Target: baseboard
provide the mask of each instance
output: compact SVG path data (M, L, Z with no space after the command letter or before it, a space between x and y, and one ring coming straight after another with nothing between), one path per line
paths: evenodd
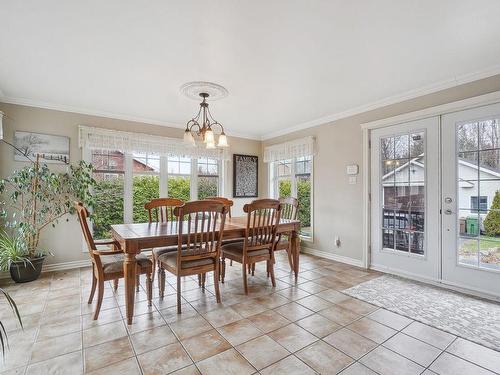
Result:
M79 261L74 261L58 263L47 264L42 267L42 273L50 272L59 271L78 268L84 267L88 267L92 264L90 260L81 260ZM9 272L0 272L0 279L10 278Z
M358 267L364 268L362 260L355 259L339 255L329 252L302 246L301 248L301 252L312 255L332 260L347 264Z
M467 287L464 285L449 282L432 278L422 277L418 275L387 267L383 266L377 265L372 264L369 268L377 271L398 276L412 280L437 286L442 288L451 290L481 298L498 302L500 300L500 296L491 293L483 290Z

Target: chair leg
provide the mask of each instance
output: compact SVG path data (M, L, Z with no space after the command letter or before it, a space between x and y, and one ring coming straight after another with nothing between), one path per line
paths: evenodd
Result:
M136 276L136 292L139 292L140 290L140 276L138 273Z
M244 291L246 295L248 295L248 291L247 276L246 272L247 266L244 262L242 265L243 282L244 290Z
M220 271L219 262L217 262L214 272L214 286L215 290L216 298L217 303L221 303L220 293L219 284L219 277Z
M102 303L104 292L104 282L101 278L99 281L98 279L98 290L97 303L95 311L93 316L93 320L97 320L98 318Z
M177 313L180 314L181 314L181 278L178 274L177 279Z
M252 271L251 275L253 276L255 275L255 271L256 265L255 263L252 263L251 267Z
M287 253L288 259L291 271L293 272L294 268L293 263L292 254L290 246L286 249Z
M273 288L274 287L276 287L276 283L275 280L273 259L272 259L267 262L268 264L270 274L272 283Z
M119 282L119 279L114 279L113 282L113 287L115 292L117 291Z
M148 306L152 306L152 283L153 283L152 279L152 275L149 273L147 273L146 276L146 286L147 292ZM154 271L152 273L154 276Z
M266 262L266 266L267 278L269 278L270 274L269 266L269 262Z
M159 271L159 280L158 278L159 286L159 295L162 300L164 296L165 284L165 272L163 268L159 268L158 273Z
M232 266L232 259L230 259L230 266Z
M226 269L225 258L222 258L221 261L221 283L224 283L225 279L225 271Z
M201 287L202 285L202 279L201 274L196 275L198 276L198 286Z
M202 290L205 291L206 275L206 273L203 273L201 276L202 286Z
M151 281L154 282L155 277L156 263L156 259L154 253L152 253L152 268Z
M97 282L97 278L95 277L94 270L93 272L92 283L91 290L88 301L88 304L91 304L95 293Z
M160 291L161 287L161 276L162 270L159 266L157 269L158 277L158 281L157 279L158 284L158 288ZM154 268L153 271L154 273Z

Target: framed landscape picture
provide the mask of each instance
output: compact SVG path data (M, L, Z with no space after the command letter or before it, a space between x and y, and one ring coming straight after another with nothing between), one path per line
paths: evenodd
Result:
M70 137L35 133L20 131L16 131L14 137L14 145L18 148L14 152L14 160L19 161L30 161L30 159L34 160L38 156L40 157L40 161L45 163L64 164L69 164L70 156Z
M233 197L239 198L258 197L258 158L257 156L233 154Z

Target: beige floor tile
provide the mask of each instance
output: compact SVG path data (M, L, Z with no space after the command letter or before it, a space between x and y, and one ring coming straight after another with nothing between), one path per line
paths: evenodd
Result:
M192 358L196 362L201 361L231 348L231 345L214 329L210 330L182 341L182 344Z
M191 318L174 322L175 323L170 324L170 327L172 330L180 340L184 340L190 337L198 335L214 328L201 316L196 316Z
M309 293L314 294L318 293L324 290L328 289L328 287L320 285L312 281L308 281L298 285L298 288L303 290Z
M82 351L71 353L60 356L41 362L28 366L26 373L26 375L64 375L69 374L74 375L83 374L83 364Z
M315 294L315 295L328 301L335 304L341 302L350 298L352 298L336 290L332 289L327 289Z
M118 321L104 325L91 328L83 331L83 344L84 348L96 345L122 337L127 336L127 330L125 329L125 325L122 321Z
M287 356L289 352L273 340L268 336L264 335L236 347L237 350L258 370L262 369L274 363Z
M110 365L90 372L86 372L87 375L142 375L136 358L133 357Z
M419 322L412 322L409 326L405 328L402 332L421 340L434 346L440 349L444 349L457 337L453 335L445 332L433 327L423 324Z
M350 310L345 309L336 305L330 307L319 312L319 314L325 317L330 320L335 322L341 325L346 325L360 318L361 316L355 313Z
M336 374L353 362L352 359L323 341L318 341L312 345L301 350L295 355L299 358L315 371L321 374Z
M291 355L268 367L259 372L263 375L313 375L317 373L295 356Z
M364 315L374 311L378 309L378 307L357 299L351 298L349 298L337 303L337 305L346 309L353 311L358 314L360 315Z
M373 370L381 374L388 375L414 375L421 374L425 368L386 348L379 346L360 360L361 363Z
M197 367L195 365L191 365L186 367L173 372L169 375L199 375L201 374Z
M56 320L55 319L50 323L46 323L42 321L37 339L39 341L64 335L71 333L78 332L81 330L81 316L73 316L69 317L62 315L60 319ZM59 316L55 313L55 317Z
M358 362L356 362L341 372L340 375L378 375L375 372Z
M459 338L451 344L446 350L448 352L454 354L454 355L474 363L492 371L500 372L500 352L493 350L461 338Z
M218 330L221 334L231 345L236 346L264 334L262 331L257 328L257 326L247 319L244 319L237 321L218 328Z
M173 343L177 342L177 339L169 327L165 326L159 326L161 327L156 327L149 330L139 332L130 336L133 346L135 351L138 355L158 348Z
M194 317L200 315L191 305L186 303L182 305L182 313L180 314L177 313L177 308L178 307L174 306L160 310L161 314L167 323L170 324L180 320L182 320Z
M85 371L89 372L129 358L134 356L134 353L128 337L124 337L87 348L84 351L84 357Z
M197 363L197 366L203 375L230 375L234 374L243 375L249 375L255 373L255 370L242 355L232 348L223 352L201 361L202 362Z
M257 303L254 299L251 299L246 301L232 305L231 308L243 317L245 318L258 314L267 310L267 308Z
M183 348L180 343L174 343L143 354L142 354L137 357L144 375L161 375L169 373L192 364L191 360L186 352Z
M82 336L80 332L76 332L70 334L36 342L33 347L33 349L30 362L33 363L43 361L54 357L73 352L78 351L82 349Z
M494 373L455 356L445 352L438 357L429 368L436 373L442 375L493 375Z
M243 319L243 317L230 307L226 307L214 310L213 310L203 315L210 324L216 328L220 327L239 320Z
M20 367L13 369L1 372L1 375L24 375L26 368L25 366L21 367Z
M93 314L87 314L82 316L82 326L84 330L90 328L100 325L102 325L122 320L123 318L119 308L115 308L107 310L101 311L97 320L93 320Z
M413 320L403 316L384 309L379 309L366 316L369 318L380 323L392 328L396 330L401 330L413 322Z
M275 330L289 324L291 322L281 315L277 313L273 310L269 310L249 317L248 319L258 327L262 332L267 333Z
M344 328L344 329L339 330L324 338L324 341L328 343L353 358L358 359L376 347L378 344L369 339L362 336L348 329Z
M268 309L273 309L288 303L290 302L290 300L281 295L277 294L278 293L274 293L269 295L257 297L254 300L259 304L263 306Z
M281 306L274 310L289 320L294 321L299 320L313 314L314 312L295 302L293 302L288 304Z
M131 325L126 324L126 320L123 321L125 325L130 334L133 334L142 331L147 330L152 328L167 325L160 313L156 311L151 312L141 315L135 316Z
M277 294L279 294L288 299L292 301L295 301L302 298L306 297L310 295L310 293L297 287L293 286L294 287L286 288L277 292Z
M26 366L31 356L32 349L34 345L34 341L36 332L36 327L25 331L20 330L9 333L8 340L9 338L9 349L4 358L0 359L0 372L14 369L21 366Z
M381 343L385 341L398 332L393 329L374 321L367 318L363 318L350 324L348 328L363 336L368 338L373 341L377 343Z
M342 327L338 324L316 313L305 318L297 321L295 323L310 332L316 336L321 338L326 336L332 333L341 328Z
M410 359L424 367L428 367L440 354L441 350L405 334L399 333L383 344L386 347Z
M299 304L315 312L325 309L333 305L332 304L332 303L314 295L312 295L296 301Z
M268 334L270 337L288 350L292 353L305 347L309 345L318 340L318 338L296 324L293 323Z

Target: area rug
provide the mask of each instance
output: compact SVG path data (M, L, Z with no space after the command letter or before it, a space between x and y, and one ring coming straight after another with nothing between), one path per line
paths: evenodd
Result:
M463 338L500 351L500 304L433 286L390 275L384 275L347 289L343 293L421 322L448 332Z

